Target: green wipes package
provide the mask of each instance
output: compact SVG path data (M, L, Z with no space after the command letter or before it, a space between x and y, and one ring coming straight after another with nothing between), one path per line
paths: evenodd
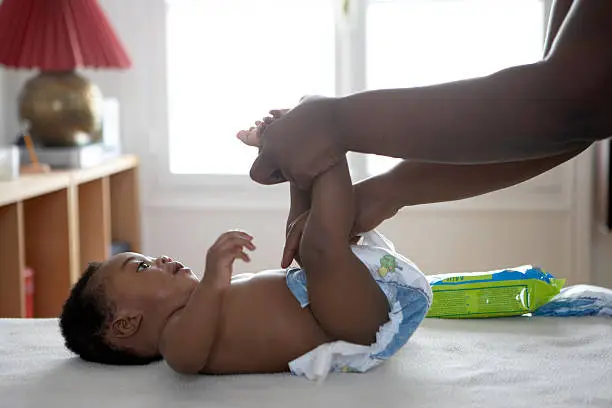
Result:
M481 318L523 315L532 312L548 302L559 293L565 283L565 279L556 279L552 275L532 266L523 266L515 268L495 271L473 273L460 273L433 275L427 276L433 292L433 303L426 317L432 318Z

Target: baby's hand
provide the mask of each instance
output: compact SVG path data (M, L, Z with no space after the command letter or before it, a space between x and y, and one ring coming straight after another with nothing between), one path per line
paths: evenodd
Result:
M264 117L262 121L256 121L255 124L257 126L252 127L247 130L242 130L237 133L236 137L244 143L250 146L261 147L261 136L265 130L266 127L274 121L278 119L290 110L288 109L278 109L276 110L272 110L269 112L271 116Z
M244 252L244 248L254 251L256 246L252 243L253 237L244 232L238 231L230 231L221 235L213 245L208 249L206 260L206 267L204 277L206 279L211 279L215 285L225 286L229 285L232 275L232 270L233 262L239 258L246 262L250 262L250 257Z

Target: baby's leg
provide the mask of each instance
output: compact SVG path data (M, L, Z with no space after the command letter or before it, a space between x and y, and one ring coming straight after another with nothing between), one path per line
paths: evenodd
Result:
M387 299L374 280L366 267L352 252L349 245L350 232L354 219L354 210L353 191L346 160L344 160L316 178L313 185L310 215L305 227L300 248L301 260L307 274L309 299L312 312L325 332L333 339L368 345L375 341L376 332L388 319L389 306Z

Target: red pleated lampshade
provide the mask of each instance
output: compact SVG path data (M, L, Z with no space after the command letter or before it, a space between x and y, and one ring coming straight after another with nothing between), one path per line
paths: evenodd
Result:
M0 64L13 68L37 68L44 71L64 71L87 67L96 68L128 68L132 65L130 59L101 8L96 0L4 0L0 5Z

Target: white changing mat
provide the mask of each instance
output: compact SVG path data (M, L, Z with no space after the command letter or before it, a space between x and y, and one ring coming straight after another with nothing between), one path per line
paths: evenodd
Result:
M612 318L511 318L507 319L461 321L441 320L426 320L409 342L397 355L381 366L366 374L332 374L320 386L303 378L287 375L198 376L184 377L173 373L163 362L145 367L113 367L90 364L73 357L64 349L56 320L0 319L0 407L85 407L89 408L102 407L261 407L265 408L332 407L368 408L417 407L455 408L464 407L543 408L612 407Z

